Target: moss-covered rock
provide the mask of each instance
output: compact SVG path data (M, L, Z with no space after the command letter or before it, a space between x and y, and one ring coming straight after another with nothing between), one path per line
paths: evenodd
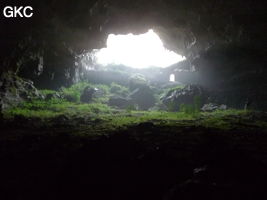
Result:
M129 96L133 101L136 105L137 104L139 109L143 110L147 110L155 105L156 101L155 95L153 90L148 86L147 85L143 85L143 86L136 88Z
M27 100L36 99L42 99L44 98L42 94L35 88L32 81L20 78L11 72L6 72L1 75L0 80L0 98L1 96L0 102L0 106L2 111L12 106L18 105L20 103Z
M168 107L168 110L172 111L176 111L181 109L181 105L192 105L192 109L194 107L193 105L197 103L197 107L199 107L199 108L203 105L207 98L207 95L203 88L197 85L188 85L183 88L179 88L179 87L171 89L167 93L162 99L163 103Z

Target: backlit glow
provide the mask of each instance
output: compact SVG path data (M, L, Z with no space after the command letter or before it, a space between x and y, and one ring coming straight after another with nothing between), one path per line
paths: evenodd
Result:
M171 82L175 82L175 75L173 74L170 75L170 80L169 81Z
M107 48L100 49L95 53L96 61L99 64L103 65L116 64L120 64L135 68L158 67L167 67L171 65L179 62L185 59L184 57L166 49L163 44L159 37L153 30L149 30L147 33L139 35L127 34L129 35L119 35L109 34L107 41Z

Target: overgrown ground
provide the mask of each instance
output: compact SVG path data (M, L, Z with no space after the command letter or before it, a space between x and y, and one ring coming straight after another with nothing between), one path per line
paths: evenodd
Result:
M104 104L104 99L87 104L83 104L77 100L71 101L53 98L45 101L39 100L24 103L5 112L4 118L1 122L0 147L0 187L2 199L121 199L157 199L161 200L190 199L261 199L266 198L267 172L267 114L262 112L238 110L227 110L208 113L197 112L138 111L131 108L123 110L112 108ZM70 92L71 97L77 89ZM45 91L49 94L54 91Z
M5 123L11 123L15 122L18 125L24 126L43 127L41 126L49 127L58 126L59 124L82 129L84 127L91 128L96 132L102 132L127 128L127 127L149 122L155 125L170 126L189 126L210 128L214 128L222 130L245 129L267 129L266 114L258 111L250 111L230 109L222 111L206 112L195 112L191 113L181 112L153 111L140 111L128 109L124 110L116 109L110 107L105 104L99 103L82 104L53 99L49 101L37 101L25 103L21 106L12 108L4 113Z

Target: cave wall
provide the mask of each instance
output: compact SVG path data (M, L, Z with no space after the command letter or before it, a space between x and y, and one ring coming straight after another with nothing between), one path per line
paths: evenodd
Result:
M244 44L234 45L229 45L214 46L207 51L202 53L200 57L193 62L198 67L198 83L208 89L214 94L213 99L219 103L223 103L236 108L244 108L245 103L249 101L250 103L250 108L261 110L267 110L266 100L267 96L266 88L267 86L266 76L267 72L266 65L266 59L259 47Z

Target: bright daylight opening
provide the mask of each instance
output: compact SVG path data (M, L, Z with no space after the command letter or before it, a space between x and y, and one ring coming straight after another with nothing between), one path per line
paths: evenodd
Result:
M169 81L171 82L175 82L175 75L173 74L170 75L170 80Z
M171 65L180 62L186 58L171 51L166 49L158 35L152 30L149 30L147 33L139 35L127 34L129 35L119 35L109 34L107 41L107 48L100 49L95 53L96 63L102 65L116 64L120 64L131 67L135 68L158 67L167 67Z

